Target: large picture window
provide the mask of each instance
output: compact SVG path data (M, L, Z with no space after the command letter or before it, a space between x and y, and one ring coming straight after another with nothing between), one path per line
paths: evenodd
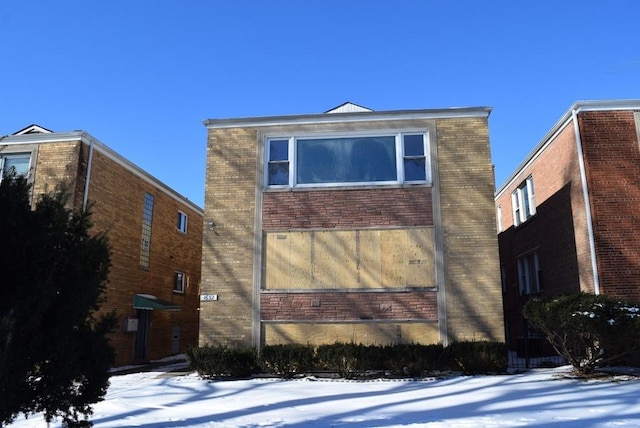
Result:
M428 143L426 133L403 133L380 135L350 136L267 138L267 150L266 185L272 187L296 187L411 183L425 183L429 181Z

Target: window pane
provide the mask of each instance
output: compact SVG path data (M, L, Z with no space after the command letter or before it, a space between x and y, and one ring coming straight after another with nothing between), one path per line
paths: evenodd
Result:
M289 185L289 162L275 162L273 163L269 163L268 168L268 185Z
M360 182L391 181L397 181L395 145L395 136L383 136L381 137L365 137L297 140L297 183L337 183Z
M423 135L404 135L404 156L424 156L424 146Z
M180 212L178 212L177 217L177 229L182 232L186 233L187 229L188 220L188 216L184 213Z
M411 181L426 180L426 163L425 158L410 158L404 160L405 176L405 181Z
M17 175L27 175L29 166L30 157L28 154L23 156L11 156L5 157L4 162L3 176L7 176L13 171Z
M288 140L269 140L269 161L284 161L288 160Z

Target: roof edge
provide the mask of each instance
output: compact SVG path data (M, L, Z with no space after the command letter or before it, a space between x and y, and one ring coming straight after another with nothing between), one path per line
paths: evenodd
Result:
M402 110L382 111L372 111L335 113L271 116L237 118L225 119L207 119L202 122L208 128L257 127L269 126L310 124L340 122L361 122L381 120L426 119L466 117L488 117L492 110L491 107L481 106L483 107L456 107L441 109Z
M553 139L558 132L566 126L568 121L571 119L574 112L578 113L586 111L603 111L626 110L640 110L640 99L623 99L619 100L582 100L574 102L557 121L524 159L507 178L500 187L495 190L494 199L496 199L508 188L523 169L542 151L549 141Z
M85 131L68 131L70 132L37 133L0 137L0 145L9 144L42 144L59 142L80 141L85 144L93 144L94 148L132 173L158 188L169 196L191 208L196 212L204 216L204 210L196 204L134 163L118 153Z

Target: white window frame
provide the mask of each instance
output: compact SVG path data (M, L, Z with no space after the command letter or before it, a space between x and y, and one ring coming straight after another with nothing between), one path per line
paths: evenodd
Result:
M177 220L176 227L179 232L186 234L188 230L188 214L187 214L182 211L178 210Z
M173 292L178 293L184 293L186 288L187 279L185 273L181 271L175 271L174 273L173 288Z
M428 130L420 129L419 130L381 131L362 133L348 133L296 134L294 136L278 134L264 136L264 157L263 180L264 187L271 189L294 188L333 187L376 186L407 184L431 184L432 180L431 173L430 143ZM296 183L297 171L297 141L310 139L374 137L385 137L395 137L396 171L396 179L388 181L311 183ZM407 181L404 177L404 135L423 135L425 166L425 180ZM277 161L277 163L289 162L289 175L287 184L279 185L269 185L269 164L274 162L270 161L270 140L288 140L288 161Z
M533 181L532 175L525 179L512 194L513 221L515 226L522 224L536 214L535 197Z
M541 282L541 274L539 260L537 252L531 252L519 256L516 260L517 265L518 281L520 293L522 295L536 294L542 292ZM533 273L531 270L533 264Z

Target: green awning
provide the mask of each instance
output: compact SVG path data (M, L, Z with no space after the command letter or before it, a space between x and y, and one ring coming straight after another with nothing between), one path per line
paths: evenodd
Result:
M143 294L135 294L133 298L133 309L154 310L161 310L176 311L180 310L180 306L171 302L159 299L153 295Z

